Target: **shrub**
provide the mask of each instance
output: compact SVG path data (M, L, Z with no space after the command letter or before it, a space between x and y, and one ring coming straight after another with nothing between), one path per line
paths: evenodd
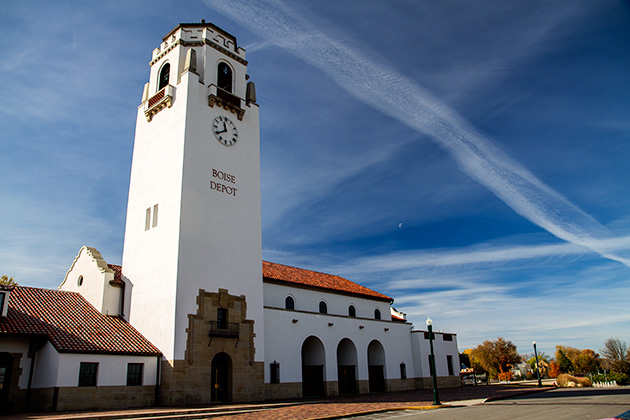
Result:
M592 378L593 382L603 382L607 381L611 382L615 380L618 385L626 385L630 383L630 379L628 375L624 374L616 373L607 373L606 375L602 374L593 375Z
M581 378L577 377L567 374L560 374L557 378L557 385L560 387L591 387L592 384L589 378Z
M503 372L498 374L498 377L499 381L508 381L508 382L513 380L513 374L510 370L510 372Z

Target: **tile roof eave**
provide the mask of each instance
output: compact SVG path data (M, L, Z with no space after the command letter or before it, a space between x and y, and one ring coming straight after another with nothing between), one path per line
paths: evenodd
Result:
M58 353L88 353L95 354L156 356L161 354L160 350L151 343L120 316L110 316L99 313L83 296L76 292L26 287L17 287L10 296L7 317L0 320L0 334L6 337L10 334L26 337L38 335L46 337Z
M310 290L321 290L330 293L338 294L342 295L358 297L367 299L380 301L387 302L391 304L394 300L389 297L382 297L356 292L352 292L311 285L302 284L284 280L272 278L264 276L263 278L263 282L271 283L290 287L303 289Z
M49 335L44 333L26 333L9 332L5 333L0 331L0 337L7 338L34 338L45 339L46 341L50 341L49 339Z
M82 350L66 349L60 348L62 349L56 349L58 353L63 354L90 354L107 355L130 356L143 356L147 357L158 356L162 356L162 352L154 352L156 353L148 352L132 352L114 351L110 351L105 349L99 350Z

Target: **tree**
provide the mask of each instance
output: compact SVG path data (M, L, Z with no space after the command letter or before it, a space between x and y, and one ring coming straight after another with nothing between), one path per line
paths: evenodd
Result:
M472 368L475 374L484 374L488 372L483 368L478 360L472 355L473 351L473 349L467 349L463 351L462 355L467 357L470 363L469 367Z
M4 285L13 286L17 286L18 284L14 279L13 277L9 277L6 275L1 275L0 278L0 284Z
M598 370L600 362L599 355L590 349L580 349L567 346L560 346L556 346L556 358L562 372L567 373L594 373ZM564 358L568 359L568 363Z
M464 352L463 352L459 354L459 359L460 365L463 365L469 368L471 367L471 362L470 358L468 354Z
M505 374L510 371L513 365L521 361L521 358L517 351L516 346L510 341L499 337L494 341L486 340L480 345L473 349L471 353L471 358L478 362L481 367L484 371L488 372L490 376L497 377L501 374Z
M626 374L630 374L630 352L626 343L618 338L610 338L605 341L604 346L600 351L602 358L602 363L604 368L617 373Z
M599 354L590 349L583 349L577 356L576 360L573 362L578 372L587 373L595 373L599 370L600 362Z
M564 346L556 346L556 360L559 366L560 371L563 373L572 373L575 369L570 359L566 355Z
M549 367L550 367L549 376L552 378L557 378L561 373L559 365L556 361L551 361Z

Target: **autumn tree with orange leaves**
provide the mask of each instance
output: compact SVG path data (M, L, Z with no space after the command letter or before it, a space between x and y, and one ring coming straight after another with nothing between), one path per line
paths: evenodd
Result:
M521 362L521 357L517 351L517 347L512 342L499 336L496 341L487 340L475 348L471 352L471 356L490 377L504 379L509 379L511 368L517 363Z

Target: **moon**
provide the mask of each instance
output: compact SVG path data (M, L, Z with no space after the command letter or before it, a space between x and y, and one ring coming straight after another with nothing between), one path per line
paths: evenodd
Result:
M399 223L398 227L401 228L402 228L403 224L402 222L400 223Z

